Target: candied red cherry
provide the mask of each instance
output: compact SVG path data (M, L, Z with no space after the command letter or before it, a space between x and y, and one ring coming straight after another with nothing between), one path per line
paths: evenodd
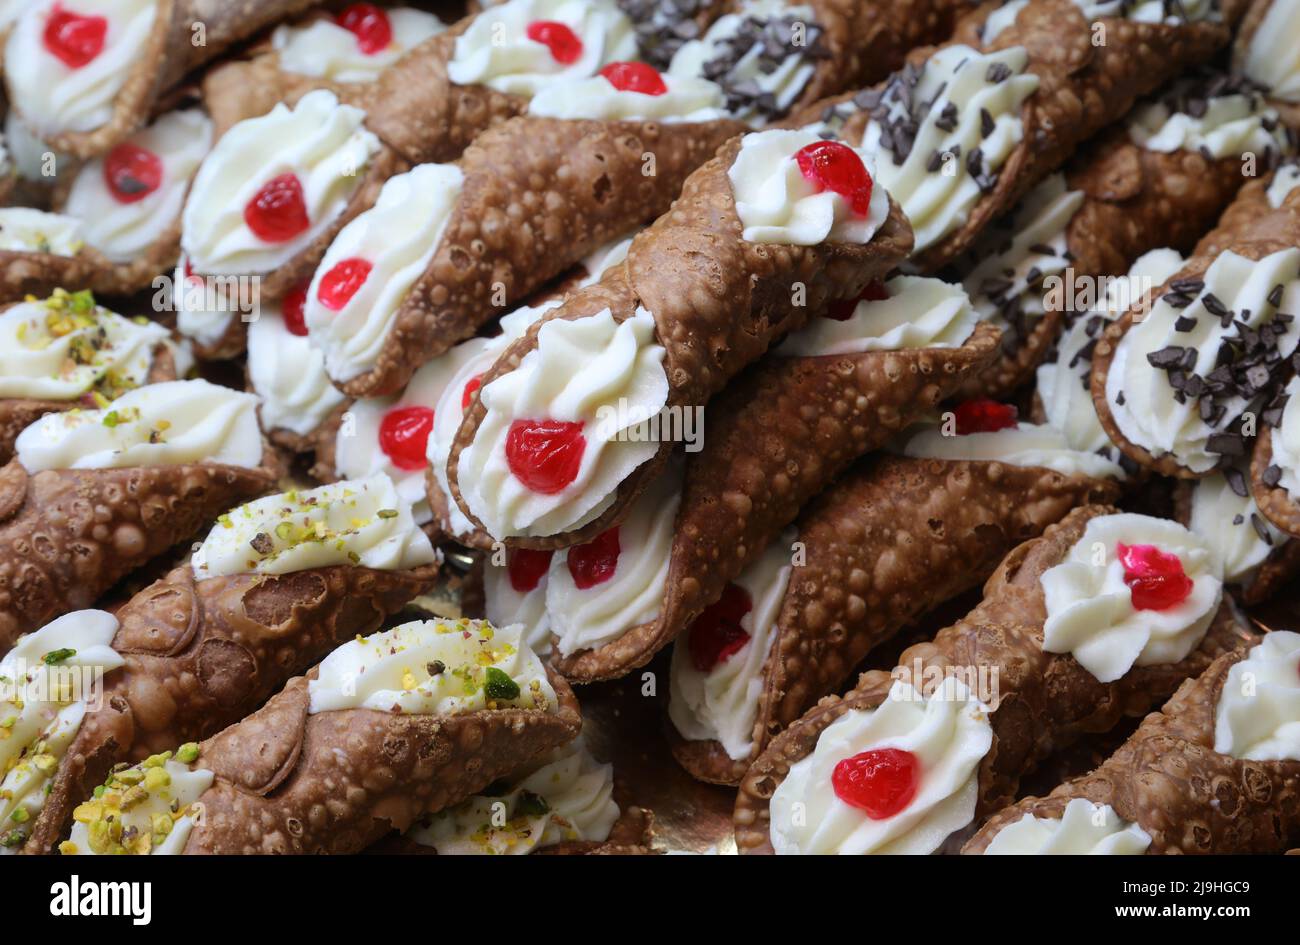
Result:
M465 385L462 395L461 404L463 411L468 409L473 400L474 396L481 387L482 373L472 377Z
M305 306L310 280L306 280L289 291L282 302L282 315L287 331L296 336L303 337L308 334L304 316Z
M699 672L708 673L740 650L751 639L740 623L752 608L752 601L748 592L740 585L728 583L719 600L705 609L688 629L688 642L692 663Z
M873 188L873 181L860 156L851 147L836 141L818 141L801 148L795 155L797 163L804 177L815 185L819 193L828 190L841 196L848 202L855 216L864 217L868 215Z
M391 24L387 13L381 8L371 3L360 2L349 5L336 16L337 24L356 35L359 50L366 55L374 55L382 52L390 46L393 36Z
M619 538L619 530L617 526L602 533L589 542L569 548L567 556L567 566L576 587L581 590L588 589L611 579L616 571L621 550Z
M427 463L426 452L428 439L434 423L434 410L423 406L413 405L390 410L381 421L379 431L379 441L381 449L398 469L412 471L423 469Z
M541 550L517 548L509 551L507 559L507 570L511 585L516 593L524 594L536 589L548 571L554 552L550 550Z
M317 293L318 301L325 307L333 311L341 311L365 283L373 267L371 262L359 257L352 257L340 261L330 268L321 278Z
M104 159L103 170L105 182L113 198L124 205L138 202L154 192L161 186L164 170L162 161L156 154L135 144L125 142L114 147Z
M507 464L515 478L531 491L545 495L558 494L575 480L580 469L586 443L581 422L570 422L547 419L514 420L507 434L506 451Z
M1118 542L1117 553L1124 570L1124 581L1130 588L1134 609L1160 611L1169 609L1185 601L1193 589L1193 582L1187 575L1177 554L1163 552L1153 545L1128 545Z
M186 281L197 286L205 286L204 279L196 274L194 270L190 259L186 257L183 264L183 270Z
M573 64L581 57L583 50L583 43L570 27L561 22L540 20L527 24L526 34L529 39L547 46L553 59L560 64L567 65Z
M65 9L57 3L48 17L43 34L43 41L47 50L72 70L84 67L100 55L105 45L108 23L106 17L80 14Z
M887 748L865 751L840 761L833 770L832 785L837 797L845 803L863 811L873 820L882 820L895 816L906 808L917 792L920 776L920 763L914 754L905 750Z
M600 74L617 90L634 92L654 96L664 95L667 91L667 86L661 74L653 67L645 63L637 62L618 62L608 64L600 70Z
M1018 412L1016 406L999 402L986 398L977 398L958 404L953 411L958 435L993 432L1018 427Z
M836 300L829 303L826 311L823 313L824 317L839 321L846 321L851 318L860 302L867 301L882 301L890 297L882 281L877 280L869 283L859 295L853 299Z
M260 239L269 243L284 243L305 232L311 226L300 181L294 173L285 173L270 180L257 192L244 209L244 220L251 231Z

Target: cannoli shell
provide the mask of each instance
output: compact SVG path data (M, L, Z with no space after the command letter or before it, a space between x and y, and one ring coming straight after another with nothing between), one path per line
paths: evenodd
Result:
M706 161L723 142L744 130L738 122L679 123L567 120L520 116L480 136L462 155L463 190L432 260L406 295L373 369L339 386L353 396L369 397L397 393L422 364L472 335L500 311L503 297L513 306L568 270L585 256L669 209L689 174ZM646 174L648 155L653 157L653 174Z
M62 401L14 398L0 399L0 464L6 464L14 457L14 444L19 434L28 426L47 414L66 411L79 406L79 400ZM154 350L152 363L146 380L147 384L178 380L175 362L169 347L160 344Z
M1045 653L1041 648L1046 611L1040 575L1059 563L1082 536L1090 519L1115 512L1111 507L1094 505L1073 510L1064 520L1010 552L986 584L984 600L967 617L939 633L933 642L919 643L902 652L898 670L910 674L913 667L976 667L998 671L998 701L990 713L994 742L978 769L979 788L975 823L1014 800L1021 777L1049 755L1072 744L1082 735L1107 731L1127 716L1140 716L1169 696L1184 680L1205 670L1217 657L1257 638L1239 620L1230 599L1226 598L1201 644L1178 664L1136 666L1115 683L1101 683L1068 654ZM792 764L811 753L822 730L849 709L871 709L883 702L893 681L893 674L875 670L863 674L854 690L842 699L828 697L770 743L743 778L735 811L736 838L741 853L771 852L768 801Z
M669 381L668 407L699 408L786 332L796 330L830 300L855 297L871 282L881 279L909 253L913 235L898 206L891 199L890 214L866 245L829 242L812 246L745 242L728 173L742 145L739 136L725 144L715 157L690 176L673 208L633 239L625 264L612 268L598 284L575 292L510 347L483 377L483 386L515 368L535 346L541 325L555 318L576 319L608 309L622 322L643 305L654 317L657 341L665 347L664 367ZM581 529L540 538L511 538L505 543L524 547L555 548L583 542L621 521L644 488L662 469L674 444L664 442L657 456L637 469L621 485L609 509ZM477 395L466 413L450 454L448 477L453 496L474 524L481 528L461 499L457 468L461 451L471 442L486 411ZM791 291L796 282L804 288L804 306L791 305Z
M1247 8L1236 34L1232 50L1232 66L1235 72L1244 72L1244 64L1251 44L1274 0L1247 0ZM1277 111L1285 124L1291 128L1300 130L1300 104L1269 97L1269 105Z
M1124 126L1104 134L1090 149L1088 155L1066 171L1066 188L1084 192L1084 201L1070 221L1065 235L1075 279L1123 276L1140 256L1156 248L1170 247L1187 253L1216 221L1244 183L1240 159L1208 160L1198 151L1155 152L1132 143ZM1015 349L1003 352L993 367L968 384L962 396L1002 399L1032 379L1033 373L1050 352L1069 310L1050 308Z
M1254 606L1272 597L1300 573L1300 541L1287 539L1274 547L1267 557L1255 570L1247 582L1236 588L1235 596L1243 605ZM1186 480L1178 480L1174 490L1174 517L1185 526L1189 526L1192 506L1193 484ZM1253 478L1250 484L1257 506L1263 510L1258 489L1268 489ZM1262 434L1256 447L1257 455L1269 434L1267 428Z
M153 31L114 100L112 117L104 124L87 132L66 132L48 137L46 142L58 152L85 159L103 155L146 122L157 100L193 70L221 54L226 48L289 16L293 16L319 4L322 0L158 0ZM201 24L202 35L194 30Z
M1236 759L1215 751L1216 708L1230 668L1247 655L1245 644L1218 657L1198 678L1186 680L1161 710L1146 717L1133 735L1098 769L1059 786L1046 797L1028 797L994 815L962 849L965 854L983 854L999 830L1026 815L1059 819L1070 800L1080 798L1111 807L1122 820L1139 825L1152 839L1146 854L1282 854L1300 838L1300 761L1257 761Z
M278 458L269 452L261 467L253 469L213 464L136 468L47 470L31 475L15 458L0 470L0 652L8 652L20 634L34 631L59 614L88 607L121 578L178 543L190 538L228 508L273 490L279 474Z
M946 399L965 376L989 362L996 349L998 332L982 324L960 349L916 349L837 356L794 358L768 357L745 373L711 404L705 418L704 450L688 459L683 495L676 522L665 599L658 618L598 649L556 658L558 667L571 680L587 682L621 676L644 663L686 629L704 608L719 598L724 588L798 516L800 509L862 455L882 445L928 409Z
M244 574L197 580L186 563L136 595L115 613L121 625L112 645L125 659L124 665L107 677L102 704L85 719L65 757L26 847L27 852L47 852L65 834L73 807L105 779L113 763L131 762L210 736L256 710L295 673L304 671L342 643L378 630L385 619L434 586L439 569L434 565L408 571L385 571L349 566L328 567L277 575Z
M436 812L486 788L490 783L577 736L582 721L576 698L564 680L551 673L558 701L557 710L513 709L484 710L446 717L354 709L309 714L308 682L316 671L292 680L259 711L202 743L198 764L214 772L217 780L198 800L203 806L202 822L194 826L184 851L189 854L359 853L394 829L403 831L424 814Z
M1121 489L1117 482L993 462L955 461L884 456L840 480L808 509L800 522L799 539L807 559L794 569L776 624L776 637L762 671L762 686L754 732L754 755L825 695L839 691L855 669L873 649L941 603L982 583L1017 544L1037 536L1078 506L1117 499ZM717 741L686 741L670 725L670 742L676 759L697 779L738 785L752 758L733 761Z
M1263 480L1264 473L1272 464L1272 441L1274 430L1264 425L1260 430L1252 457L1250 473L1250 486L1254 500L1262 515L1277 527L1290 535L1300 536L1300 504L1282 484L1270 488ZM1298 543L1289 541L1288 546Z
M1229 249L1247 258L1257 260L1284 249L1300 246L1300 190L1291 193L1280 208L1271 208L1265 195L1273 175L1249 181L1221 217L1218 227L1202 238L1184 267L1166 282L1201 277L1220 254ZM1091 393L1101 425L1114 444L1133 461L1156 473L1177 478L1199 478L1199 474L1182 466L1171 453L1156 457L1143 447L1126 439L1117 426L1106 393L1106 379L1117 345L1141 313L1131 309L1104 331L1094 349L1090 379ZM1163 286L1155 295L1163 294Z

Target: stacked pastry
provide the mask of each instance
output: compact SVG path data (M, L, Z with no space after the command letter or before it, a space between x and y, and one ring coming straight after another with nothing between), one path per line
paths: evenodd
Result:
M1300 569L1300 198L1290 0L1163 2L900 0L516 0L474 4L42 0L2 23L7 101L0 239L0 850L30 853L636 853L654 850L651 814L584 735L575 685L660 673L667 749L693 778L736 787L735 840L743 852L1280 852L1300 843L1293 796L1300 790L1300 637L1261 633L1239 609L1276 595ZM1110 759L1042 799L1021 798L1021 780L1064 750L1156 709ZM460 618L428 610L446 556L467 569ZM933 636L918 629L942 605L983 585L982 602Z

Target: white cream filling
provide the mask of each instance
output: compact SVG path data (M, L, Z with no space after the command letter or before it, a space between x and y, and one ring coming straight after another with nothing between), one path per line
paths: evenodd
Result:
M724 95L716 84L703 79L663 75L666 92L657 95L616 89L604 76L598 76L553 82L537 93L530 103L529 114L559 119L587 119L607 121L657 121L670 124L714 121L723 118Z
M1109 805L1097 805L1083 798L1073 798L1066 806L1060 819L1039 818L1027 813L1019 820L1002 828L988 845L984 855L1141 855L1149 846L1152 838L1137 825L1122 820Z
M547 583L545 606L560 654L565 655L596 648L617 640L633 628L656 619L662 606L673 542L676 513L680 503L683 474L682 463L675 462L637 500L626 520L617 527L619 551L614 569L605 580L586 588L579 588L570 569L570 556L581 557L586 546L565 548L553 556Z
M331 382L325 370L323 354L312 346L306 336L297 335L288 330L279 306L262 305L257 318L249 324L247 340L247 368L252 389L261 398L260 413L265 430L283 429L302 436L313 433L346 398Z
M280 102L268 114L238 122L224 134L201 164L186 202L183 217L182 245L198 274L267 275L288 262L328 228L344 209L365 176L368 162L381 148L380 140L363 126L364 111L341 103L330 91L318 90L306 94L292 110ZM266 242L245 221L245 209L267 183L289 172L298 178L309 224L304 231L283 242Z
M1270 97L1292 103L1300 103L1300 3L1295 0L1272 0L1243 54L1235 57L1234 68L1268 89Z
M1156 152L1196 151L1215 159L1236 158L1248 154L1285 154L1289 149L1286 132L1275 110L1267 106L1259 95L1232 94L1209 98L1205 102L1206 112L1198 118L1184 112L1175 112L1162 100L1139 107L1128 120L1129 138L1140 147Z
M124 660L110 645L120 625L114 616L101 610L81 610L61 616L35 632L22 636L0 662L0 767L0 853L14 851L28 835L30 827L44 805L47 791L92 702L100 696L104 676L123 665Z
M10 102L32 129L43 137L68 132L89 132L105 124L112 118L114 101L142 54L152 32L158 5L156 0L38 0L18 17L7 39L3 58L5 76ZM102 50L83 66L70 66L51 52L44 41L47 24L57 9L82 16L101 17L107 21Z
M1256 261L1225 250L1204 273L1204 289L1185 308L1176 308L1163 298L1157 300L1145 318L1131 327L1117 346L1106 378L1106 393L1113 419L1124 437L1160 457L1171 453L1178 463L1200 474L1218 465L1222 456L1209 450L1210 437L1226 428L1246 407L1249 402L1238 393L1215 402L1224 409L1221 419L1213 425L1200 418L1198 399L1190 396L1180 403L1165 371L1149 364L1147 356L1170 346L1195 349L1195 361L1190 370L1204 379L1214 368L1223 339L1237 334L1235 323L1225 330L1220 319L1205 308L1205 296L1210 293L1252 329L1271 321L1275 312L1294 313L1300 310L1300 249L1290 248ZM1300 322L1293 321L1283 329L1275 326L1278 353L1287 358L1300 340ZM1196 319L1190 331L1178 331L1175 326L1180 317ZM1281 304L1275 307L1268 299L1278 285L1282 287Z
M508 563L514 555L546 554L549 562L552 553L514 550L501 553L506 555L501 564L497 563L497 553L485 558L483 575L486 619L495 626L522 625L525 643L542 658L549 657L552 649L552 639L550 617L546 607L546 596L549 567L543 568L535 586L516 588Z
M433 258L461 195L465 179L459 167L449 164L425 164L387 180L374 206L346 224L330 246L312 280L304 313L311 341L325 353L327 369L336 382L345 383L375 367L405 297ZM362 259L372 267L359 288L338 310L322 302L322 285L328 285L333 269L343 261Z
M927 854L935 852L951 834L966 827L974 818L978 794L978 766L991 747L993 736L988 707L976 699L959 679L947 676L933 695L926 697L909 684L896 680L883 703L874 710L850 710L822 731L812 753L794 764L771 798L771 841L777 854ZM836 765L865 751L893 749L913 754L919 765L919 780L914 797L900 812L879 820L838 798L831 782Z
M1047 425L1060 430L1071 448L1083 452L1110 452L1113 447L1098 418L1089 383L1091 360L1089 345L1103 333L1107 323L1114 321L1166 281L1186 264L1184 258L1174 250L1157 249L1136 260L1126 276L1106 280L1105 297L1098 306L1080 315L1059 341L1055 360L1041 365L1037 370L1037 390L1045 412Z
M989 175L996 175L1023 136L1021 105L1039 88L1038 76L1025 72L1029 57L1022 46L985 54L960 44L941 48L926 61L918 83L911 91L911 102L931 103L925 114L916 116L920 125L908 156L899 165L893 153L882 145L882 126L874 119L866 127L861 148L873 156L879 183L901 206L915 230L915 252L922 252L964 224L983 192L968 163L977 147L983 157L982 168ZM903 104L887 96L892 118L906 118ZM1001 82L990 81L991 70L1008 72ZM989 135L983 134L983 113L993 120ZM950 132L943 129L945 110L954 121Z
M960 285L947 283L940 279L902 275L883 284L889 298L858 301L849 318L842 321L827 317L814 319L808 326L794 333L774 351L777 357L811 357L926 348L959 348L972 333L979 319L966 293Z
M666 351L656 340L652 314L639 306L635 315L617 324L608 309L588 317L547 321L538 332L538 346L524 357L519 366L483 387L478 394L487 411L472 442L460 455L458 477L467 506L492 537L549 535L576 528L600 515L611 503L620 484L660 449L644 424L657 416L668 400L668 380L662 363ZM581 435L585 442L575 478L556 492L547 495L530 489L512 471L505 452L513 421L541 419L582 424ZM574 365L585 365L575 374Z
M980 34L983 45L990 46L1003 32L1014 24L1021 10L1028 5L1029 0L1011 0L993 10L986 19L981 29Z
M889 215L889 194L877 178L874 158L867 151L854 149L873 184L867 216L857 215L849 201L834 191L822 190L802 173L796 157L799 150L823 140L809 131L774 130L749 134L742 139L741 149L728 172L744 237L747 242L816 245L826 242L868 243Z
M65 213L81 221L81 235L86 243L102 252L110 261L122 263L137 259L169 230L180 217L191 179L212 144L213 124L201 110L169 112L127 140L126 145L145 149L157 157L162 165L162 180L157 189L135 202L123 203L116 198L105 181L105 158L94 159L81 169L74 180L63 209Z
M1277 169L1266 191L1266 198L1272 208L1277 209L1281 207L1288 197L1300 184L1300 164L1293 162L1281 166Z
M278 54L278 65L285 71L342 83L371 82L384 70L421 42L444 31L446 27L438 17L425 11L407 7L395 7L384 10L391 28L392 40L383 50L364 52L356 35L329 18L322 17L300 26L285 24L277 27L272 36L272 46Z
M1094 452L1073 449L1061 431L1050 426L1020 423L1015 427L989 432L977 432L961 435L950 432L947 424L923 426L906 440L901 452L909 457L951 460L999 462L1014 466L1046 468L1065 475L1078 475L1103 479L1107 478L1122 479L1126 476L1118 463Z
M1162 0L1141 0L1125 10L1125 0L1072 0L1090 23L1105 17L1121 17L1135 22L1174 25L1203 22L1220 22L1222 17L1215 0L1182 0L1178 7L1173 7Z
M614 0L510 0L481 12L456 41L453 57L448 65L448 75L457 85L484 85L503 93L532 97L557 79L594 76L606 63L638 59L633 23L623 14ZM547 45L528 38L528 25L540 21L564 23L581 42L581 52L572 63L557 62Z
M1045 571L1040 578L1046 605L1043 648L1046 652L1070 654L1099 681L1106 683L1123 678L1133 667L1179 663L1200 644L1217 612L1222 595L1221 561L1201 537L1172 521L1125 513L1093 518L1061 563ZM1192 585L1185 599L1163 610L1136 609L1117 545L1154 545L1162 553L1176 555Z
M200 798L215 780L214 773L206 768L194 767L169 758L160 765L141 764L116 775L118 779L133 772L145 778L138 787L148 785L152 772L157 771L165 775L165 782L149 789L143 799L128 807L121 804L127 792L120 789L106 791L98 798L83 804L81 808L104 809L127 831L132 831L141 848L124 842L125 852L149 855L178 855L183 852L193 827L202 820ZM79 818L74 822L69 842L59 846L64 855L97 855L90 827ZM160 818L167 829L165 835L156 829ZM109 808L109 801L115 797L119 806Z
M158 345L171 346L169 332L157 323L125 318L95 304L87 293L19 303L0 313L0 398L19 398L70 401L100 386L110 395L121 389L137 387L146 382Z
M41 253L67 257L76 256L85 244L82 221L72 216L23 207L0 207L0 250L19 252Z
M244 504L221 516L192 556L191 565L196 579L251 573L280 574L316 568L351 565L380 570L407 570L436 562L437 556L426 534L414 523L409 506L399 497L389 477L380 474L364 480L336 482L307 490L275 494Z
M1214 751L1234 758L1258 761L1300 760L1300 634L1288 631L1274 631L1265 635L1261 643L1251 648L1246 657L1231 667L1221 690L1216 708Z
M770 546L736 578L734 583L744 590L753 606L739 621L748 638L740 648L706 672L699 670L692 657L690 638L693 626L674 643L670 675L669 717L678 732L689 741L717 740L732 760L748 759L753 750L754 727L765 679L762 671L779 634L778 623L792 572L792 544L797 535L788 532Z
M494 628L485 621L418 620L341 645L319 665L317 678L308 682L309 710L312 714L335 710L362 709L446 717L492 708L517 708L554 709L558 703L542 663L523 641L521 626Z
M206 463L256 468L261 464L264 448L257 416L258 397L200 380L151 384L123 394L107 408L92 410L77 409L46 415L21 431L15 442L16 458L31 474L50 469L90 469L167 466Z
M1300 376L1291 379L1284 390L1288 398L1279 425L1273 430L1271 438L1272 456L1271 463L1282 471L1278 484L1294 496L1300 498Z
M1280 548L1288 538L1260 514L1243 477L1241 484L1246 496L1239 495L1232 489L1223 473L1216 472L1196 481L1193 486L1189 526L1214 552L1220 560L1225 582L1247 583L1274 548ZM1261 537L1260 529L1268 538Z
M547 754L541 766L510 786L503 795L475 795L432 816L428 821L408 832L407 836L416 842L436 849L439 855L521 855L566 841L601 842L607 840L620 811L613 797L613 766L596 761L581 737Z

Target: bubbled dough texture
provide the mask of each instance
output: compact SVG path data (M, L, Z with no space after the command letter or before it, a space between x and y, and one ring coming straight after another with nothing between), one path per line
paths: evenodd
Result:
M31 475L15 459L0 470L0 651L8 651L19 634L34 631L57 615L89 606L122 577L195 534L228 508L273 490L276 481L275 458L269 455L260 469L210 464L112 469L48 470Z
M1152 837L1146 854L1280 854L1300 835L1300 761L1243 761L1213 751L1217 703L1230 668L1246 655L1246 645L1220 656L1201 676L1185 681L1163 708L1145 718L1135 733L1095 771L1061 785L1045 798L1029 797L995 815L963 849L963 853L982 853L999 829L1025 815L1060 818L1068 801L1076 797L1111 806L1120 818L1136 824Z
M978 771L976 822L1014 801L1021 777L1054 751L1067 747L1084 734L1109 731L1125 716L1141 716L1170 695L1183 681L1205 670L1217 657L1257 638L1237 622L1227 598L1199 647L1179 663L1136 667L1116 682L1102 684L1069 655L1047 653L1041 649L1046 610L1040 578L1045 571L1061 562L1082 536L1089 520L1116 512L1106 505L1079 507L1038 537L1018 546L1004 559L985 586L984 599L967 617L939 633L932 642L917 643L900 654L898 665L905 667L997 667L1000 700L990 715L995 740ZM768 745L742 780L734 816L738 848L747 853L771 853L768 828L770 796L794 762L810 753L821 730L850 708L873 708L883 701L892 681L889 672L873 671L862 674L855 689L841 700L829 696Z
M404 830L419 817L451 806L551 749L573 740L582 722L575 696L560 677L550 674L559 701L557 710L515 709L484 710L446 718L355 709L308 714L308 680L313 673L295 678L261 710L202 743L199 763L216 773L214 785L199 798L205 809L205 820L192 830L184 852L234 854L287 853L357 853L395 829Z
M1075 258L1071 266L1077 277L1124 276L1136 259L1153 249L1171 247L1185 253L1212 226L1245 182L1238 157L1208 160L1197 151L1154 152L1130 142L1126 127L1116 127L1093 142L1083 156L1067 168L1066 189L1082 191L1085 198L1066 229L1066 246ZM1028 381L1052 348L1064 322L1065 312L1048 311L1015 350L1003 352L992 368L966 384L961 393L962 398L988 397L1002 400Z
M106 679L103 706L87 716L64 757L52 793L42 809L26 849L44 853L65 835L72 808L103 781L113 763L132 762L207 737L256 710L294 674L310 667L342 643L378 630L383 621L436 583L436 565L408 571L385 571L346 566L327 567L274 576L243 574L196 581L187 563L135 595L117 614L121 626L112 644L126 663Z
M1272 174L1248 182L1221 217L1217 227L1201 239L1187 263L1164 284L1183 279L1200 278L1222 252L1229 249L1249 259L1258 260L1281 250L1300 246L1300 189L1292 191L1281 208L1271 209L1265 193L1272 178ZM1158 474L1180 478L1196 478L1195 474L1181 466L1172 454L1155 457L1143 447L1127 440L1116 425L1106 392L1106 381L1117 345L1134 322L1134 311L1128 311L1099 337L1093 354L1090 381L1091 394L1102 427L1113 443L1133 461ZM1155 292L1157 297L1162 293L1163 286ZM1260 503L1261 510L1267 514L1264 503Z
M823 696L839 690L868 653L935 606L983 582L1013 547L1040 534L1079 505L1116 500L1121 490L1114 481L1063 475L1052 470L978 461L953 461L888 456L839 481L807 510L801 521L799 539L806 547L806 563L794 570L779 618L776 642L763 669L764 682L754 733L755 755ZM676 738L673 751L691 773L706 780L738 784L749 762L734 763L716 742L685 742Z

